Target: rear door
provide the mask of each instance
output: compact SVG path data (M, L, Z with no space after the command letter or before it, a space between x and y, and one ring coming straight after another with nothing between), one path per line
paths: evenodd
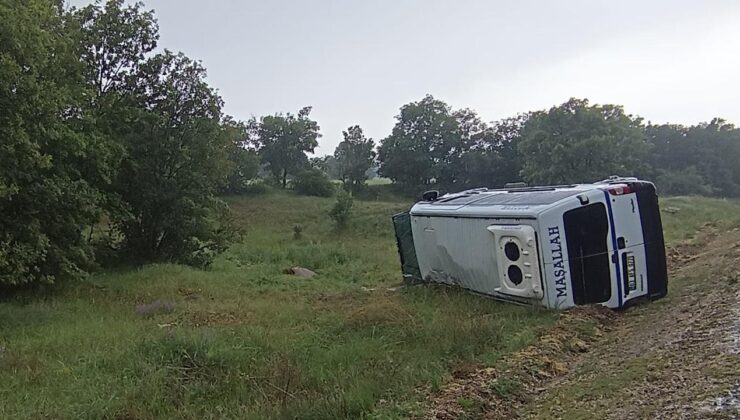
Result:
M645 241L637 196L628 185L624 184L610 185L604 193L609 208L612 252L611 261L616 272L618 282L619 306L628 300L647 294L647 265L645 249Z

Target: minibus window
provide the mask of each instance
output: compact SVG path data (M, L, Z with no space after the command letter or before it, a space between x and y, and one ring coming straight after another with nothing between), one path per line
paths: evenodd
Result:
M575 304L601 303L607 301L611 296L611 281L610 264L607 245L608 227L608 222L606 209L604 203L595 203L565 212L564 216L564 223L573 293Z

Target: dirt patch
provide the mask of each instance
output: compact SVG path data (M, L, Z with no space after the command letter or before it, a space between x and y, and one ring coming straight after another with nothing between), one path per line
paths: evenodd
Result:
M204 326L231 326L240 325L246 322L248 318L247 314L241 313L237 311L214 311L197 311L188 313L185 317L184 324L197 327Z
M542 335L537 343L515 353L495 368L471 368L459 369L453 373L453 379L446 384L432 397L428 416L435 419L482 418L490 419L511 418L516 416L518 408L527 403L532 396L541 391L543 382L551 380L568 372L568 367L581 353L589 351L590 346L609 330L617 315L614 311L600 306L581 306L562 312L555 326Z
M225 306L216 304L204 305L202 303L185 305L171 319L163 319L162 323L158 324L160 328L180 326L199 327L226 327L242 325L252 322L255 318L255 314L251 309L234 305Z
M203 293L202 289L198 289L186 287L180 287L178 290L178 294L186 300L197 300L202 298L202 293Z

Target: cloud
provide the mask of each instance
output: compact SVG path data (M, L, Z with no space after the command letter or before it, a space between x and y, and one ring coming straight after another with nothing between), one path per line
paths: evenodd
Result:
M710 120L713 116L721 116L733 121L740 121L740 107L736 106L740 91L740 85L737 81L740 73L740 44L740 26L736 25L737 16L726 16L721 19L692 21L685 21L678 25L668 25L610 40L602 44L555 62L530 67L525 71L487 80L483 79L467 85L461 93L451 95L453 102L468 104L486 117L496 119L529 110L543 109L563 102L570 97L585 97L599 103L623 104L628 112L640 115L654 122L671 122L689 124Z

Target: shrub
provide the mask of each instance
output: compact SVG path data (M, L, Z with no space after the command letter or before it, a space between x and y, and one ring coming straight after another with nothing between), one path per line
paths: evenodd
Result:
M293 228L293 239L296 240L300 240L302 237L302 233L303 229L301 225L294 225Z
M325 197L329 197L333 195L335 191L334 186L326 175L318 169L313 168L302 172L293 181L293 188L296 193L303 195Z
M246 195L259 195L267 193L269 190L268 186L263 180L259 179L250 181L245 184L240 192Z
M329 214L336 224L337 228L340 230L345 228L351 216L353 204L353 199L352 195L342 188L337 195L336 201Z

